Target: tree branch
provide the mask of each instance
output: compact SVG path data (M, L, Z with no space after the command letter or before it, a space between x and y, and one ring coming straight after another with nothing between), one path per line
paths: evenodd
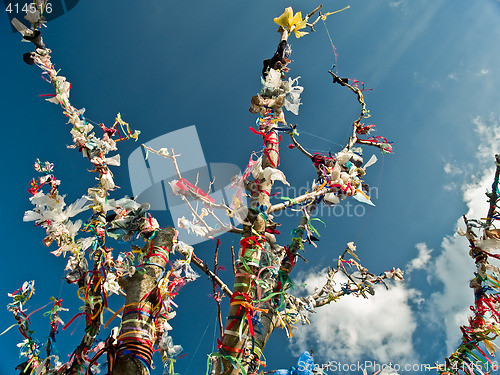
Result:
M353 252L355 248L353 244L349 242L347 250L339 257L337 268L327 268L327 278L323 287L318 289L312 294L306 297L302 297L298 298L291 296L291 304L295 306L299 312L304 310L311 311L311 309L329 304L343 296L353 294L362 296L368 299L366 292L374 296L375 292L373 288L373 284L380 283L387 279L393 279L397 281L403 280L403 271L397 268L378 276L368 272L368 270L359 263L353 259L346 261L344 258L347 252L356 257ZM334 286L335 284L334 278L340 270L349 279L340 290L335 290ZM356 268L360 276L355 276L360 281L355 281L353 275L348 273L344 265L344 263Z
M298 149L305 155L310 159L311 159L313 155L303 148L303 146L296 140L294 132L297 126L293 126L295 127L292 127L292 131L289 134L293 143L297 149Z
M317 198L333 190L329 187L325 187L318 190L304 194L295 198L288 200L283 203L276 204L271 206L268 211L269 213L273 213L284 210L293 206L299 204L309 201L313 201Z
M192 256L191 262L195 265L203 272L215 283L219 286L224 294L230 298L232 297L233 293L230 289L215 273L210 270L206 262L205 262L199 258L193 253L193 258Z

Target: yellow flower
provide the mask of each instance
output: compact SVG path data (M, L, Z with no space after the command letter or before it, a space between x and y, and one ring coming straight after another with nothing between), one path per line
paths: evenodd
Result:
M307 20L302 18L301 12L297 12L294 16L292 6L285 9L283 14L276 18L274 18L274 22L286 29L290 32L294 32L296 37L299 38L305 35L309 32L302 31L298 31L306 27Z

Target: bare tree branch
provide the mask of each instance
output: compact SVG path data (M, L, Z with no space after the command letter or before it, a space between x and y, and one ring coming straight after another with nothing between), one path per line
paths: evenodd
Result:
M230 299L233 293L225 283L212 271L210 269L207 263L195 255L191 246L177 246L176 248L181 254L187 258L189 258L191 263L195 265L211 279L211 281L219 286L224 294L226 294Z

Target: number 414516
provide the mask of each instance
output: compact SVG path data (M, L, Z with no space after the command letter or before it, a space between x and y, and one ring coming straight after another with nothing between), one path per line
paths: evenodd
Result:
M33 3L28 4L26 3L25 2L21 9L19 3L8 3L8 4L5 10L6 10L9 14L13 12L17 14L21 11L22 12L28 13L33 13L37 11L37 6ZM52 11L52 4L48 2L45 4L45 8L44 13L51 13Z

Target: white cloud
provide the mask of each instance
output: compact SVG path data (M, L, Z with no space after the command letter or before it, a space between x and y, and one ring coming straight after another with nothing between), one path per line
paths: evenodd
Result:
M419 293L407 288L404 283L395 283L387 290L381 285L377 286L375 296L365 299L361 297L345 296L330 305L317 309L317 313L310 316L311 325L302 326L295 331L291 346L298 353L308 349L313 348L322 361L340 361L353 363L365 357L383 363L398 361L409 361L414 359L414 350L411 338L416 328L416 323L414 315L409 305L410 299L420 297ZM309 293L313 292L315 286L320 286L325 282L320 273L310 273L300 283L305 282Z
M493 113L491 113L487 122L480 115L473 119L473 123L476 127L476 131L480 139L480 143L478 148L477 157L478 161L482 163L492 163L494 155L499 153L500 145L500 130L499 117Z
M415 83L420 86L428 88L434 90L438 90L442 89L442 85L439 81L438 78L429 78L422 76L417 72L414 72L413 75Z
M432 294L428 314L428 320L432 323L445 327L447 352L451 353L455 350L461 336L459 326L467 323L467 315L470 311L469 307L474 301L473 292L468 286L475 270L475 265L469 254L469 248L467 240L457 234L443 238L441 246L442 251L432 264L429 276L433 279L439 281L443 286L442 290ZM479 144L474 165L479 174L466 177L467 182L463 186L463 199L467 206L466 217L479 219L485 216L488 210L488 204L486 200L485 192L491 189L494 173L494 155L499 152L500 140L500 128L498 117L492 114L487 122L481 117L477 117L473 120L479 140ZM464 228L463 218L457 220L457 226Z
M466 64L462 61L460 61L458 70L450 72L447 76L447 80L451 80L455 81L466 82L468 77L474 77L471 79L476 79L475 77L482 77L490 74L490 70L486 68L480 68L476 65Z
M462 168L459 167L454 164L448 162L446 162L443 168L445 173L452 176L457 175L463 173L463 172Z
M394 1L390 1L389 6L394 9L403 10L403 11L407 9L408 5L408 0L392 0Z
M297 355L304 350L314 349L320 361L339 361L354 363L359 360L367 358L375 360L380 363L397 362L416 363L417 357L414 351L412 337L417 328L417 315L412 309L412 304L419 304L422 308L423 294L403 283L395 283L387 290L380 286L376 287L376 295L367 299L346 296L336 303L318 309L316 314L310 316L311 325L300 327L294 334L291 345ZM425 321L445 330L447 353L454 352L461 336L459 326L467 323L468 308L474 301L473 291L468 286L475 270L475 265L469 254L468 241L463 237L455 234L443 237L440 254L436 257L431 257L432 250L424 243L417 244L418 253L416 258L408 262L408 271L427 269L429 279L443 287L432 294L424 317ZM463 184L463 199L467 206L467 218L484 218L488 208L485 195L486 189L490 190L494 173L494 156L500 146L500 123L498 117L492 114L487 121L480 117L473 119L479 141L476 157L471 163L479 173L475 175L468 175L465 167L457 174L457 168L450 164L444 166L445 172L453 176L464 178L467 183ZM308 293L312 292L314 288L323 285L324 280L320 273L312 272L298 277L297 284L306 283ZM457 224L463 226L462 219L458 219Z
M431 259L431 255L432 249L428 249L425 243L419 243L415 246L418 250L418 256L411 260L407 266L406 273L408 274L415 270L420 270L425 268L429 263Z
M447 353L452 353L456 348L458 341L461 336L459 326L467 323L467 313L474 299L472 291L468 288L469 281L472 277L475 269L474 263L468 254L468 243L463 237L456 235L444 238L441 246L442 252L433 265L431 272L432 277L442 283L443 287L441 291L433 293L430 299L428 321L439 326L444 326L446 338L446 349Z

